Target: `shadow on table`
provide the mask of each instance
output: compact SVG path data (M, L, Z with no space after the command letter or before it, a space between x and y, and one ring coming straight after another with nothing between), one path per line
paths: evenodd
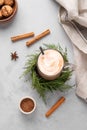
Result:
M26 122L30 120L31 121L35 118L36 114L36 110L31 114L27 115L26 113L26 115L20 112L20 114L19 114L22 120L24 120Z

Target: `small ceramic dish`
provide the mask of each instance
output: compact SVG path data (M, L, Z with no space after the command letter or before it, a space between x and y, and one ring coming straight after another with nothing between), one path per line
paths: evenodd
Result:
M23 97L20 101L19 106L19 110L24 114L28 115L34 112L36 107L36 102L32 97L26 96L27 97Z
M9 22L15 15L17 11L18 7L18 4L16 0L14 0L14 3L12 7L13 11L11 15L7 17L4 17L0 18L0 23L3 23L1 24ZM4 6L4 5L3 4L3 6Z

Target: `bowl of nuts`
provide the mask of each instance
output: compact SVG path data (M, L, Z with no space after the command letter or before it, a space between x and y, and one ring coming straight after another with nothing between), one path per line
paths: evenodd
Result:
M16 0L0 0L0 23L5 23L9 21L13 18L17 11L18 5Z

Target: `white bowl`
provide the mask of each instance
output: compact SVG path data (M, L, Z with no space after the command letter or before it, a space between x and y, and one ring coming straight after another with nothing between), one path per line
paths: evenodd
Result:
M29 115L27 114L31 114L35 111L36 105L36 101L34 100L35 99L29 96L25 96L27 97L22 97L22 98L19 103L19 110L24 114ZM30 104L28 103L30 102L26 102L26 100L29 101L31 100L34 106L31 111L24 111L22 107L20 106L24 104L21 103L25 102L27 103L24 103L29 105L27 106L28 108ZM30 105L30 107L31 107L31 106Z

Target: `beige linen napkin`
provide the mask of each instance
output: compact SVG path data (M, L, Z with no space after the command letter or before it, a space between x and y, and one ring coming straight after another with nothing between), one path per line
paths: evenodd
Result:
M60 22L62 25L65 31L71 40L73 44L73 48L75 60L76 68L75 70L76 74L76 94L80 97L86 101L87 101L87 39L86 41L87 35L87 27L86 29L87 25L87 0L56 0L59 4L60 5L60 9L59 14Z

